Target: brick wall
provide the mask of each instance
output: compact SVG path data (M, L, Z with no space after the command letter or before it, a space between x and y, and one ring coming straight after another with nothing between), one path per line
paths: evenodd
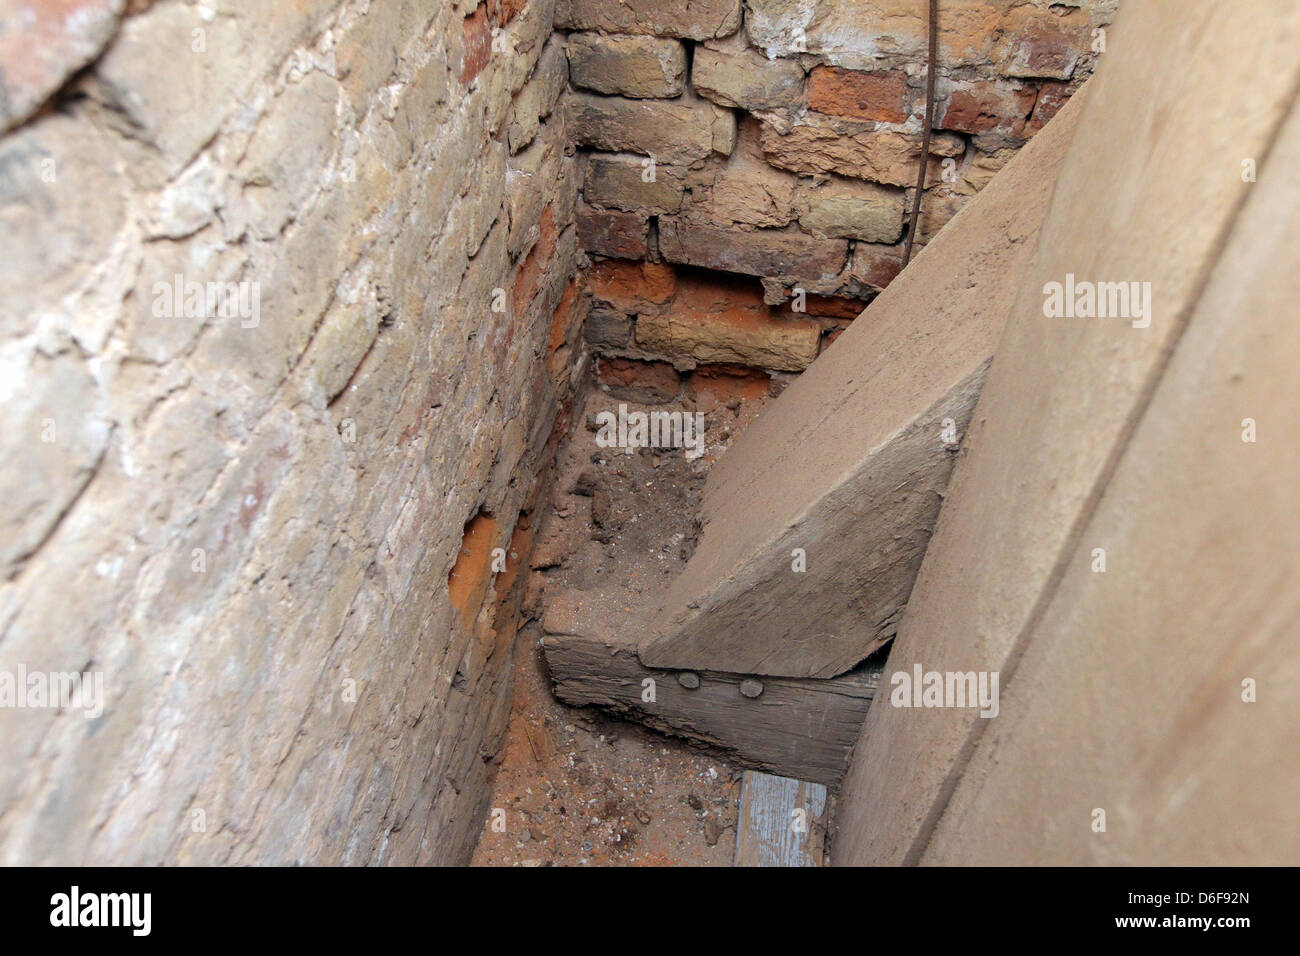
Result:
M668 361L684 371L701 362L734 362L782 371L802 370L899 270L920 155L925 100L926 0L700 0L558 0L556 24L567 32L571 90L567 97L571 138L581 152L582 180L577 225L582 248L593 258L592 287L613 289L594 298L586 336L596 350L625 360ZM1053 114L1090 73L1118 0L941 0L935 120L917 247L942 227ZM676 274L677 299L660 296Z
M67 0L58 4L0 0L3 126L0 142L0 381L4 385L0 458L0 860L6 863L412 863L466 861L486 814L486 772L509 709L510 593L552 433L563 428L581 316L574 286L576 177L555 103L566 82L567 60L552 33L553 0L261 3L254 0ZM105 696L100 716L2 699L21 672L100 672ZM238 293L224 314L200 293L191 309L187 284L229 283ZM494 570L491 548L509 547L505 573Z
M0 387L0 861L11 863L412 863L465 861L484 818L487 774L506 718L517 586L556 441L595 349L602 383L629 395L723 401L804 369L898 268L908 190L918 160L923 0L584 0L201 0L0 0ZM938 126L923 229L933 232L1088 73L1092 28L1108 19L1112 0L1079 3L945 0ZM100 674L104 709L95 716L14 697L17 674Z

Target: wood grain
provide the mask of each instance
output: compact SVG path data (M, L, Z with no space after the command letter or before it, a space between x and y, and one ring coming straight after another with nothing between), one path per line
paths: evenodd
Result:
M822 865L825 841L826 788L819 784L747 770L743 779L737 833L735 865L762 867L801 867Z

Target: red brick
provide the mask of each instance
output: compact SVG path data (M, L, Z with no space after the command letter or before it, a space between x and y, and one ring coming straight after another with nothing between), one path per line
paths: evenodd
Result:
M850 272L853 277L878 290L883 290L902 269L902 257L894 247L879 247L859 242L854 251Z
M644 259L647 254L647 242L648 224L646 219L633 213L597 210L580 203L577 218L577 231L580 244L585 251L599 255L629 259Z
M481 5L474 14L464 19L463 23L464 39L464 58L460 75L460 82L467 85L479 74L489 61L491 56L492 25L485 5Z
M554 313L552 324L548 339L548 349L552 354L565 344L572 324L570 321L574 313L574 306L577 300L578 283L575 277L568 282Z
M548 368L554 381L559 382L567 375L569 363L569 344L573 331L580 325L581 313L577 307L580 301L578 280L574 277L567 284L554 313L548 336Z
M71 76L96 57L116 31L121 13L111 0L6 0L0 3L0 104L0 130L8 129L28 117Z
M809 107L815 111L829 115L894 123L904 122L908 115L906 82L903 74L898 72L865 72L848 70L836 67L818 66L809 74L808 89Z
M647 262L633 262L613 259L595 263L588 274L588 283L594 300L605 303L623 313L636 314L661 305L671 299L676 287L676 273L672 265Z
M450 601L464 617L471 620L476 616L492 577L491 566L491 550L497 546L500 530L498 522L490 515L481 512L466 525L462 544L448 580Z
M620 358L601 357L598 361L597 379L600 384L608 387L611 394L622 399L649 404L659 404L676 398L680 389L680 378L674 367L668 362L654 361L643 361Z
M762 400L769 395L770 377L763 372L749 367L726 364L700 365L690 376L688 388L701 410L707 412L717 405L728 405Z
M556 248L557 230L554 218L553 206L548 205L544 210L539 223L539 238L536 244L536 248L544 260L549 260Z
M517 272L513 289L512 300L515 315L522 315L539 287L541 278L555 250L557 233L554 221L552 208L548 205L541 216L539 228L539 238L521 263Z
M835 318L852 320L859 316L869 303L861 300L836 296L807 295L804 304L804 311L811 316Z
M1069 98L1070 94L1067 84L1060 82L1044 82L1039 90L1033 110L1025 126L1024 133L1026 137L1033 136L1057 113Z
M951 95L947 109L938 124L940 128L974 134L984 133L994 130L1016 136L1023 135L1025 121L1034 106L1036 92L1029 87L1019 89L1003 88L991 83L984 83L954 90Z

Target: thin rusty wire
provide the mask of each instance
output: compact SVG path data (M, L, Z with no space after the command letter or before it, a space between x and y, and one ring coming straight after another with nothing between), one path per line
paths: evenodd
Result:
M935 71L937 56L937 20L938 0L929 0L927 86L923 134L916 190L912 204L908 234L903 259L903 267L907 265L910 260L917 231L921 202L924 189L933 121L936 78Z

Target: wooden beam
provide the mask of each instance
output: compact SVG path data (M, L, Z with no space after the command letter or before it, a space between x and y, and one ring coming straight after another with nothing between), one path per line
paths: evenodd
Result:
M805 867L822 865L825 846L827 791L823 785L748 770L743 776L737 830L737 840L734 865L740 867Z
M729 449L708 476L702 508L703 532L697 549L638 643L640 658L649 667L703 669L772 676L826 678L845 673L893 637L935 525L952 466L1006 319L1021 287L1061 162L1073 135L1077 96L1028 144L836 341Z
M999 673L1002 706L995 720L969 708L875 708L869 716L836 812L835 861L852 865L898 865L916 862L1015 864L1296 864L1296 766L1294 669L1295 625L1295 405L1297 254L1292 176L1300 151L1278 137L1300 86L1300 6L1259 1L1123 5L1110 48L1086 86L1081 120L1011 322L1007 326L949 495L888 662L890 674L914 669ZM1065 316L1045 307L1048 287L1072 276L1081 283L1146 283L1142 313L1089 317L1087 304ZM1270 714L1240 700L1240 680L1261 672L1278 683ZM1111 809L1111 832L1076 827L1072 807ZM1242 420L1261 423L1258 443L1242 442ZM1243 180L1249 158L1258 159L1258 182ZM1274 446L1262 439L1264 421L1277 422Z
M543 648L558 699L575 706L597 705L667 733L700 741L727 752L745 765L836 786L845 772L850 752L879 684L880 668L872 661L834 680L771 678L712 671L671 671L642 665L630 635L602 623L601 616L583 612L590 602L571 601L561 594L552 596L543 624Z

